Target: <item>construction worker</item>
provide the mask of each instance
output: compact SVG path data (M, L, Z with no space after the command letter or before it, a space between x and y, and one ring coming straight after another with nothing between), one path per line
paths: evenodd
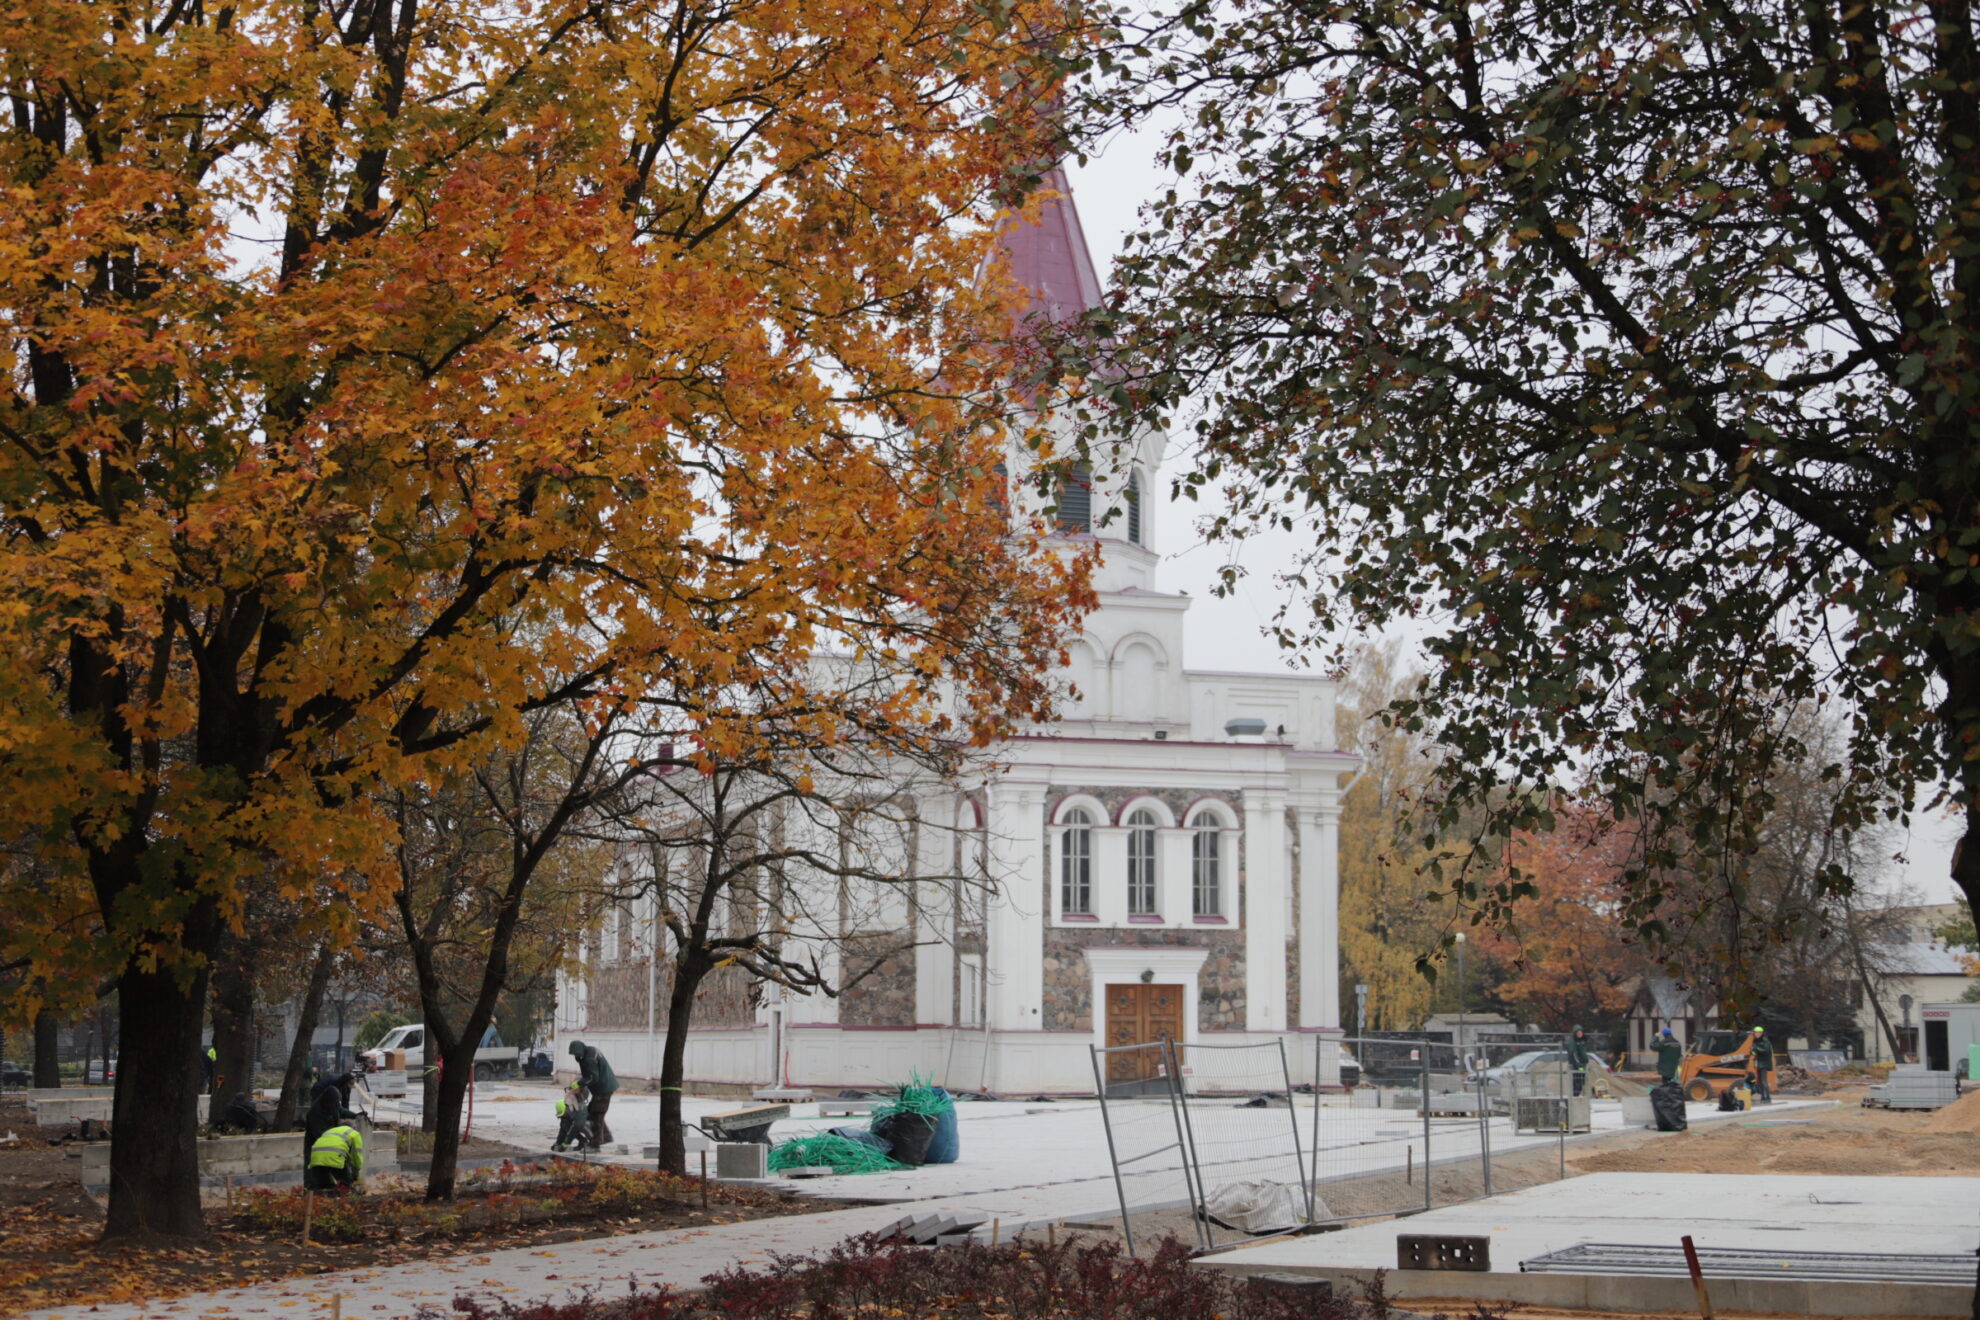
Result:
M570 1054L579 1062L580 1083L590 1096L588 1113L592 1144L597 1147L612 1140L605 1118L611 1099L618 1086L616 1076L609 1063L598 1049L574 1040L569 1047Z
M1589 1063L1589 1053L1584 1028L1576 1024L1567 1045L1567 1056L1569 1065L1572 1070L1572 1095L1577 1096L1583 1095Z
M311 1149L305 1174L304 1185L308 1190L329 1191L339 1188L356 1188L361 1181L363 1166L363 1137L357 1129L348 1125L339 1125L322 1134Z
M202 1090L210 1092L214 1089L217 1060L217 1049L210 1045L203 1052L201 1063L202 1071Z
M559 1121L559 1131L552 1151L563 1152L574 1140L581 1151L591 1144L587 1110L588 1097L581 1084L575 1084L563 1090L554 1107Z
M306 1156L314 1150L317 1142L322 1135L345 1122L360 1117L359 1113L349 1107L348 1097L351 1075L347 1072L339 1077L325 1079L317 1083L304 1120Z
M1676 1040L1671 1028L1667 1025L1661 1031L1656 1048L1656 1067L1662 1081L1666 1083L1677 1083L1684 1053L1682 1046Z
M1774 1066L1774 1049L1765 1034L1765 1026L1756 1026L1753 1030L1754 1041L1751 1060L1755 1098L1760 1103L1771 1103L1770 1075Z

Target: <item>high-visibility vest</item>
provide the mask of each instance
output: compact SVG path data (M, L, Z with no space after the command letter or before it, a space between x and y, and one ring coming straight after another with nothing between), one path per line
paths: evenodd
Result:
M309 1166L333 1169L348 1169L354 1177L361 1176L363 1161L363 1142L361 1133L349 1125L340 1125L323 1133L314 1144L310 1152Z

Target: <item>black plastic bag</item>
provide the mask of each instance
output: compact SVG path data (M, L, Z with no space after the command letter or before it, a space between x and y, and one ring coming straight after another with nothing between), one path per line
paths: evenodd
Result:
M1688 1126L1682 1089L1675 1083L1662 1083L1649 1092L1656 1127L1658 1131L1685 1131Z
M911 1113L903 1113L890 1116L873 1125L873 1130L891 1144L890 1157L897 1162L912 1167L919 1167L925 1163L929 1147L935 1134L936 1120L933 1116Z

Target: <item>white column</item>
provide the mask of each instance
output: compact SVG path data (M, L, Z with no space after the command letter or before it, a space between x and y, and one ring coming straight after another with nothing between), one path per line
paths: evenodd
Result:
M954 917L952 897L957 866L957 832L951 827L956 815L953 798L929 796L918 801L918 844L914 875L925 878L915 883L915 1023L954 1023Z
M1248 788L1243 791L1244 819L1244 886L1243 919L1246 959L1246 1029L1256 1031L1280 1031L1287 1027L1284 912L1289 878L1285 873L1285 796L1276 788Z
M1338 860L1340 792L1327 788L1299 809L1300 860L1299 919L1300 1025L1304 1028L1336 1029L1340 1028L1338 926Z
M1042 1030L1043 960L1042 866L1043 862L1043 786L1002 781L990 787L988 838L991 880L997 889L990 902L987 921L985 969L989 984L989 1023L994 1030Z

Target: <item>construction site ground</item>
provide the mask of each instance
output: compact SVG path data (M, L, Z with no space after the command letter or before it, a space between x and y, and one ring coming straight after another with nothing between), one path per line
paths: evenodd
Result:
M314 1269L330 1269L333 1278L302 1278L174 1299L167 1308L102 1304L100 1316L250 1314L308 1301L331 1288L366 1297L365 1313L380 1320L447 1299L479 1282L506 1299L559 1295L564 1283L536 1282L587 1273L692 1287L709 1270L776 1251L810 1251L875 1227L910 1207L898 1203L670 1232L633 1232L608 1243L547 1244L528 1251L402 1263L388 1273L360 1268L340 1250L326 1249ZM1801 1106L1727 1116L1679 1135L1635 1130L1578 1138L1565 1148L1569 1179L1585 1173L1648 1172L1782 1175L1889 1174L1912 1177L1980 1176L1980 1094L1938 1114L1863 1110L1858 1092L1799 1098ZM67 1210L82 1211L45 1159L0 1160L0 1205L55 1201ZM1064 1187L911 1202L913 1209L944 1209L950 1200L1005 1215L1006 1230L1024 1222L1043 1232L1034 1203L1053 1206L1046 1216L1067 1213ZM1561 1152L1551 1144L1493 1156L1493 1191L1500 1192L1557 1181ZM1422 1178L1421 1168L1329 1184L1324 1195L1337 1212L1391 1204L1394 1193L1381 1179ZM1483 1190L1475 1162L1433 1169L1437 1204L1476 1196ZM1166 1229L1186 1236L1192 1227L1184 1211L1135 1219L1137 1245ZM214 1242L186 1249L189 1267L204 1267L212 1279L229 1277ZM1120 1232L1119 1219L1081 1217L1054 1230L1106 1237ZM69 1313L96 1311L81 1286L67 1298L83 1304ZM964 1157L1003 1163L979 1142ZM131 1293L106 1286L102 1301ZM1402 1221L1388 1221L1385 1232L1392 1241ZM1545 1312L1526 1308L1520 1314L1538 1320ZM37 1186L11 1186L21 1176Z

